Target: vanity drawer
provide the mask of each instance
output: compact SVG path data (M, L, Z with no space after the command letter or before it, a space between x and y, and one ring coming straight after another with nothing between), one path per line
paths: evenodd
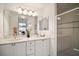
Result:
M34 46L34 41L28 41L27 43L27 47Z
M33 54L34 56L34 46L30 46L32 47L27 47L27 55L32 55Z

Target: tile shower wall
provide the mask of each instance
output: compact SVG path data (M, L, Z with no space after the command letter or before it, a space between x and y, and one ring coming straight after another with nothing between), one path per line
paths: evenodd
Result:
M57 36L58 34L57 39L58 37L57 41L58 45L57 43L57 49L58 55L73 55L72 51L73 51L74 48L78 48L77 49L79 48L78 44L79 46L79 9L74 11L73 11L63 15L57 17L61 17L60 18L57 22L57 26L58 24L57 29Z

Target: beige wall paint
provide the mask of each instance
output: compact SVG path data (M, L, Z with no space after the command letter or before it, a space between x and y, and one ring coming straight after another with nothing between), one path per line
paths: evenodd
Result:
M57 55L57 27L56 14L56 4L51 4L49 5L44 8L43 18L44 17L48 17L49 15L49 31L52 37L52 39L50 41L50 55L55 56Z
M0 39L3 38L3 4L0 4Z

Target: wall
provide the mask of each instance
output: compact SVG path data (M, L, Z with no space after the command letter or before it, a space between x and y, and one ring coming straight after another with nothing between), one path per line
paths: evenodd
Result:
M51 5L46 6L44 10L43 17L49 17L49 33L51 34L52 38L50 41L50 55L55 56L57 55L57 32L56 34L57 30L56 28L57 26L57 22L55 16L56 18L56 4L49 4Z
M9 12L5 10L4 13L4 30L3 28L4 32L4 37L10 36L9 35L9 31L10 33L9 29L9 25L10 27L9 22Z
M0 39L3 38L3 4L0 4Z

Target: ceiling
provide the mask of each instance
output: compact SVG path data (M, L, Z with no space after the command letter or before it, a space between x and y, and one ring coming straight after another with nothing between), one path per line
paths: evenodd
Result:
M79 3L57 3L57 14L59 14L72 9L78 7L79 7Z
M6 3L5 6L6 7L9 9L15 9L19 7L32 9L41 9L51 4L52 3Z
M14 6L16 7L16 6L24 6L25 7L26 6L27 7L28 6L28 7L41 8L46 6L49 5L49 3L6 3L6 5L11 6L11 5L14 5ZM15 6L15 5L17 5Z

